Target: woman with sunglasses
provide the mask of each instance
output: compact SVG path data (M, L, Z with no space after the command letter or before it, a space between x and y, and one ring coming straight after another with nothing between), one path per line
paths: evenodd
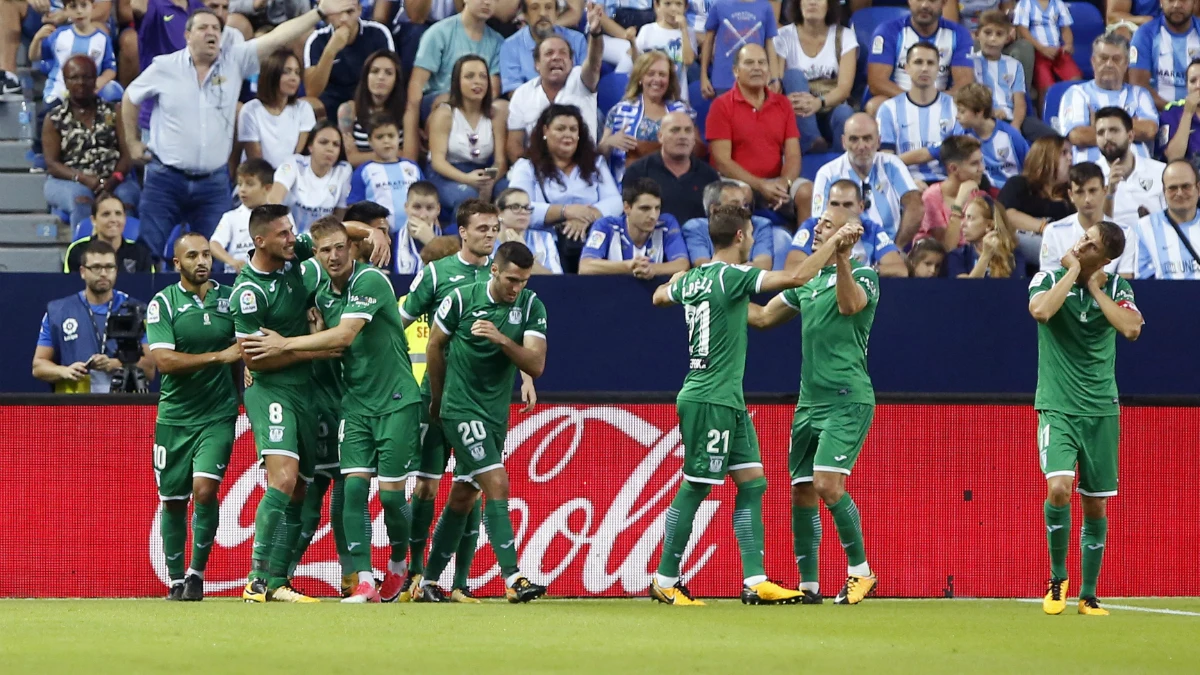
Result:
M468 54L457 61L453 69L448 102L431 113L428 119L431 173L428 179L437 186L442 209L440 219L444 225L449 223L457 206L467 199L475 197L490 202L497 178L507 170L505 154L494 150L504 147L506 127L502 120L493 120L491 83L487 61L478 55Z
M518 241L525 243L534 254L533 274L564 274L553 233L545 230L530 229L530 223L534 208L527 193L519 188L508 188L499 194L495 203L500 211L500 232L495 241L495 249L505 242Z

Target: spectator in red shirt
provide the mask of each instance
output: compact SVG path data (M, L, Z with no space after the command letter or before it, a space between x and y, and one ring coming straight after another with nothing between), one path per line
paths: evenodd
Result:
M757 203L776 210L796 199L797 208L811 203L811 190L805 190L806 196L797 197L801 164L799 134L794 112L787 97L768 90L770 76L766 52L761 46L752 44L740 48L734 65L735 87L714 100L708 114L706 128L712 165L723 176L743 181L754 188Z

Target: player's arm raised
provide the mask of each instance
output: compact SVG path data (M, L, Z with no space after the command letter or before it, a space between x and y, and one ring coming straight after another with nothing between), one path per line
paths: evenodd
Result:
M802 286L812 279L826 266L836 253L839 247L844 246L848 249L860 238L863 232L862 225L847 223L810 255L791 270L764 272L760 292L774 292Z
M678 303L673 294L672 288L681 277L683 277L687 270L683 270L673 274L667 282L659 286L655 291L652 297L652 303L658 307L668 307Z
M839 249L836 255L836 297L840 314L844 316L851 316L861 311L868 305L869 301L866 290L855 280L849 258L850 248Z
M1132 300L1132 292L1127 293L1131 296L1118 302L1103 291L1110 278L1103 270L1099 270L1089 278L1087 286L1089 291L1099 306L1108 322L1128 340L1133 341L1137 340L1145 321Z
M1036 293L1029 301L1029 313L1040 323L1046 323L1059 311L1072 289L1080 273L1080 263L1071 252L1061 259L1068 272L1052 286L1049 290ZM1035 282L1040 281L1041 275L1046 273L1039 273L1035 278Z
M388 235L381 230L357 221L347 221L343 224L351 241L365 242L371 246L370 263L378 267L386 267L391 259L391 243Z
M799 314L798 310L787 304L783 294L779 294L771 299L766 306L761 306L751 302L748 306L748 325L761 330L772 328L783 324Z

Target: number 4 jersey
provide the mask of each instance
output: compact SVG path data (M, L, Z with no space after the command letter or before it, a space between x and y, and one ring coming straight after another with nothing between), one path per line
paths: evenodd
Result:
M668 296L673 302L683 305L689 333L689 370L677 400L724 405L744 409L743 381L747 346L747 312L750 295L760 292L764 272L758 268L715 261L690 270L668 287Z

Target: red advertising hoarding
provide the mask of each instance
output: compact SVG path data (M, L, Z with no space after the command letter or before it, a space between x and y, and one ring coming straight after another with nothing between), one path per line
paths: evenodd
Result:
M880 578L879 594L894 597L1037 597L1048 574L1042 508L1045 486L1038 469L1034 411L1023 405L880 405L868 442L848 486L860 508L869 562ZM106 406L0 406L1 457L11 490L0 506L0 597L132 597L164 594L165 570L158 533L158 503L150 460L155 407L138 405ZM638 405L543 405L527 416L514 411L506 448L514 523L520 545L522 570L535 581L550 585L550 595L615 597L644 594L661 550L664 515L679 483L682 451L673 405ZM1176 582L1200 571L1199 409L1189 408L1125 408L1122 419L1120 495L1109 502L1109 537L1100 589L1101 596L1189 594L1195 591ZM253 441L243 416L222 496L221 521L206 577L209 593L232 593L243 584L251 553L254 511L263 491L263 474L254 465ZM783 405L751 405L770 481L764 506L767 574L790 587L798 583L792 548L787 455L791 408ZM699 596L736 596L740 589L740 562L731 524L734 488L729 484L716 488L701 509L682 570L692 591ZM330 596L341 575L325 518L296 576L299 588ZM844 580L844 559L830 516L825 512L821 583L830 593ZM473 566L472 583L484 596L502 593L496 562L484 539ZM386 561L383 517L374 498L376 564ZM1073 543L1068 563L1073 577L1078 578L1078 545ZM1073 526L1077 533L1082 518L1076 505ZM54 584L31 583L34 578L54 578Z

